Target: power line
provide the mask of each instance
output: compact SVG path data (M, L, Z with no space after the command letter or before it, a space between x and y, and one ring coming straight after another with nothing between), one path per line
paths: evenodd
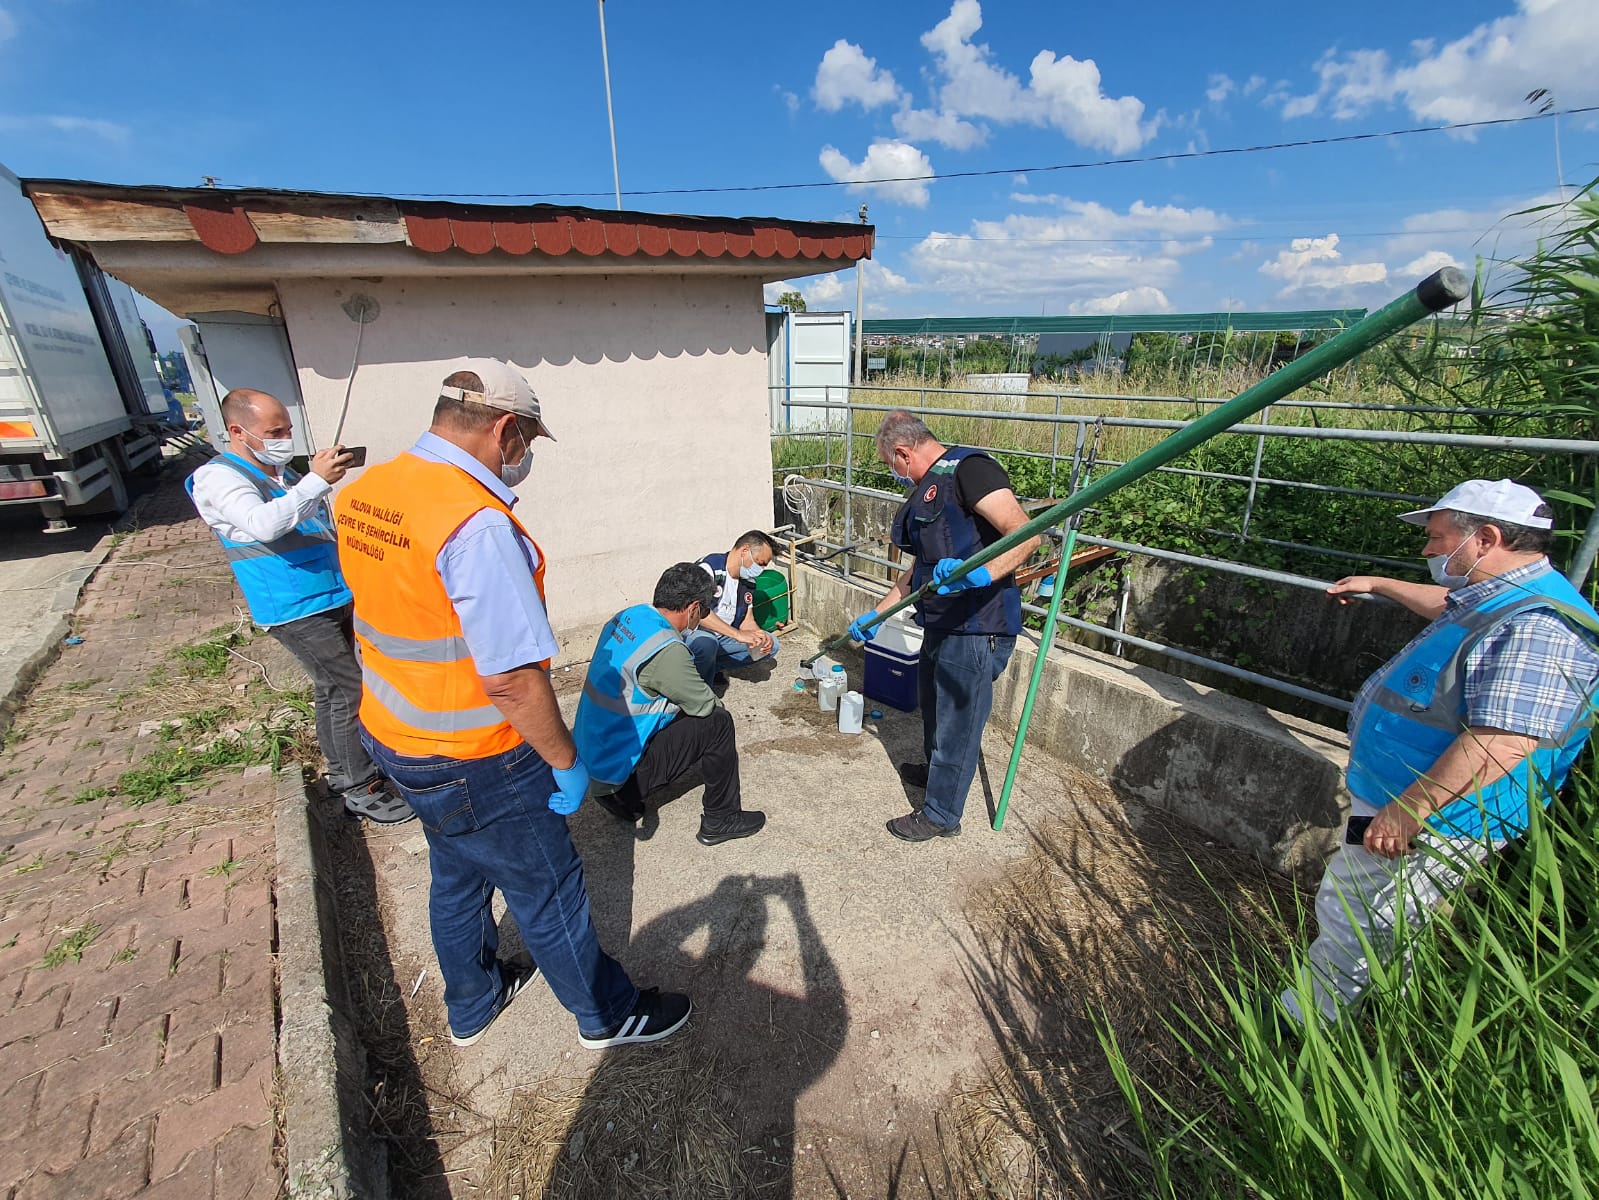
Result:
M636 197L750 193L929 182L1023 174L1037 174L1242 155L1363 142L1394 137L1489 128L1599 112L1599 104L1562 110L1467 122L1402 128L1271 143L1043 165L861 179L705 187L668 188L627 191L622 195ZM612 192L534 192L504 193L420 192L403 194L418 199L578 199L610 197ZM379 196L383 193L345 192L344 195Z
M1284 236L1295 237L1308 235L1285 235L1268 231L1261 231L1253 234L1220 236L1207 234L1179 233L1155 237L1010 238L969 236L957 234L895 235L877 233L877 240L938 241L954 241L1033 245L1076 244L1096 245L1111 244L1165 244L1174 242L1185 245L1207 238L1211 241L1237 243L1281 240ZM1476 228L1430 228L1417 230L1337 232L1340 242L1360 238L1443 236L1483 232Z

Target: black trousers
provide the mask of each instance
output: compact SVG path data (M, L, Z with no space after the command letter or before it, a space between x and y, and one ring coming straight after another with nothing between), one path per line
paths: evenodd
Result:
M741 798L733 717L720 705L703 718L680 714L650 739L632 775L616 793L616 799L627 808L642 812L644 797L673 782L698 764L705 779L704 814L711 822L741 809Z

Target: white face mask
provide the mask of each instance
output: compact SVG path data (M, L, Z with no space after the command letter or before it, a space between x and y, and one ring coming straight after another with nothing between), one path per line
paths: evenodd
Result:
M1454 590L1467 586L1471 582L1470 574L1482 560L1483 555L1461 575L1449 574L1449 565L1454 556L1465 544L1464 542L1448 555L1428 557L1427 562L1433 581L1438 585Z
M533 459L533 448L531 442L524 441L525 451L520 460L514 464L506 462L503 449L501 451L502 463L499 469L500 478L507 487L514 488L526 479L530 473Z
M260 443L260 448L251 450L257 460L264 464L279 467L286 465L295 455L292 438L283 438L263 439L241 428L239 432L248 438Z
M759 563L752 560L748 563L741 566L739 572L740 578L747 582L752 582L758 579L764 569Z

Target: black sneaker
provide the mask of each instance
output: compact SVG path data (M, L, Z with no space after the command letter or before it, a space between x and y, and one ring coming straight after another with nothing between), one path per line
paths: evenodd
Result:
M913 788L926 789L930 772L926 763L905 763L898 766L898 774L903 783Z
M621 1022L607 1030L595 1033L579 1033L580 1042L585 1048L600 1049L631 1043L647 1043L661 1040L680 1029L687 1021L693 1007L688 996L675 993L664 993L655 987L640 990L638 999L630 1015Z
M451 1042L458 1047L467 1047L476 1043L517 995L535 978L538 972L537 966L529 962L510 962L500 961L499 966L502 984L501 997L495 1009L484 1024L475 1031L466 1035L458 1034L452 1027L450 1033Z
M641 804L628 804L619 792L618 793L596 794L592 798L621 822L632 826L645 815L645 807Z
M696 838L702 845L713 846L728 841L754 835L765 826L765 814L760 811L742 811L717 819L714 824L702 816L701 826Z
M886 829L895 837L906 842L923 842L938 837L948 838L959 836L961 829L959 822L952 826L942 826L931 821L921 810L890 820L886 824Z

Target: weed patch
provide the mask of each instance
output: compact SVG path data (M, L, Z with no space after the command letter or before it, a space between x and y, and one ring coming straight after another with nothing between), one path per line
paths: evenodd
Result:
M54 968L63 964L69 959L75 962L81 961L84 952L100 933L100 927L96 922L90 921L72 930L68 931L63 938L46 952L42 961L45 968Z

